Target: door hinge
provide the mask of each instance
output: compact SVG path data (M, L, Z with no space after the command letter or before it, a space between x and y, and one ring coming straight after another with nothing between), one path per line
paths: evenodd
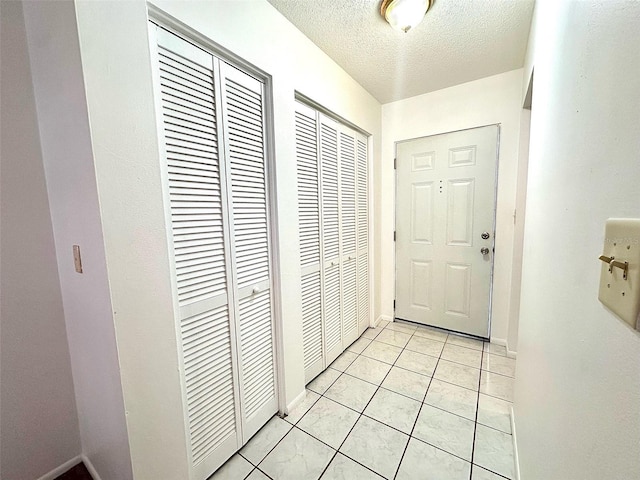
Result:
M395 243L397 236L396 231L394 231L393 236L393 240Z
M394 158L394 169L397 169L397 158Z
M396 300L394 298L393 304L393 308L395 312L396 306Z

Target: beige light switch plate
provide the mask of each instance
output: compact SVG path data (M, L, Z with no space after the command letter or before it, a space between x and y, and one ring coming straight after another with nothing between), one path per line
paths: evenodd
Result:
M617 219L613 218L606 221L603 255L606 259L602 262L600 283L598 299L614 313L634 328L640 330L639 316L640 312L640 219ZM612 259L623 264L628 263L626 279L624 277L624 269L607 262L607 259Z

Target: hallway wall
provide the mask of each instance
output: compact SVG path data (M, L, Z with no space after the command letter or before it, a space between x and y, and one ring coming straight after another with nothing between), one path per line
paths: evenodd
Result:
M1 292L0 379L0 428L1 432L0 477L7 480L34 480L81 453L77 414L63 307L41 147L22 2L0 2L1 34L1 147L0 216L2 223L0 232L0 286Z
M146 2L105 2L77 1L76 12L95 170L121 375L134 478L187 478L188 462L179 371L179 360L171 284L153 91ZM273 115L277 211L281 255L278 266L282 276L282 307L285 403L289 405L305 393L302 336L294 116L296 90L374 135L370 150L374 161L380 158L380 104L266 1L194 2L154 0L152 4L226 50L250 63L271 77L273 89Z
M379 304L377 309L385 320L393 316L393 301L395 293L395 266L393 234L395 222L395 173L393 167L395 151L395 142L420 137L491 124L501 123L496 224L496 234L491 335L492 341L506 344L509 323L514 227L513 215L516 204L516 188L518 168L521 100L522 69L512 71L426 94L383 105L382 110L382 160L376 167L376 212L375 227L378 249L376 271L381 273L375 277L380 284Z
M640 217L640 54L640 3L631 1L598 1L572 2L538 1L536 8L526 70L535 68L520 326L514 409L522 480L591 480L640 478L640 334L605 309L597 299L605 221L609 217Z

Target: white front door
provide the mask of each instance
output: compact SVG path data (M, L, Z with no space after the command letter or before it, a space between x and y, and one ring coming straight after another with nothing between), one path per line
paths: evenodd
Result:
M397 168L396 233L396 304L395 317L477 336L488 338L494 235L498 126L494 125L399 142L396 147Z

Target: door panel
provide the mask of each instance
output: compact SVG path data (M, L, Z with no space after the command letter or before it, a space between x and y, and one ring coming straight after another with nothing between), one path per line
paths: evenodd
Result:
M488 337L491 280L493 257L498 126L490 126L405 141L397 144L396 273L396 317L483 337ZM481 247L489 248L488 256L481 253ZM486 240L480 236L486 231L491 236Z
M356 197L357 203L357 246L358 256L357 260L358 316L358 329L359 335L368 328L370 323L369 294L368 236L369 228L368 216L369 212L368 207L368 176L367 145L365 137L359 136L357 139Z
M263 84L249 75L226 63L220 61L220 72L222 116L227 163L227 186L232 201L228 202L234 266L235 300L239 330L240 366L239 370L240 400L242 407L242 442L246 443L277 410L274 351L275 347L272 308L269 241L269 226L264 139Z
M343 346L342 337L342 327L341 294L342 288L340 266L340 231L341 227L340 223L339 164L339 124L324 115L320 115L321 200L322 210L323 260L322 264L323 278L323 310L325 326L325 366L329 365L342 351Z
M161 131L165 180L165 196L168 201L173 264L173 275L182 358L184 398L193 472L196 478L206 478L238 448L239 406L239 392L234 371L235 357L235 328L230 310L230 292L233 288L229 275L229 246L225 239L225 226L229 223L224 206L227 194L223 180L219 141L220 121L215 104L214 86L216 73L212 56L162 29L152 27L152 35L157 35L156 82L162 114Z
M433 182L425 182L423 183L415 183L411 185L412 192L411 199L411 240L415 243L420 243L433 244L433 219L434 195L435 191Z
M322 298L320 264L321 252L319 170L317 127L317 116L314 110L297 102L295 116L296 140L296 157L298 188L298 204L301 268L302 316L303 328L303 351L306 383L309 382L324 369L322 314Z

